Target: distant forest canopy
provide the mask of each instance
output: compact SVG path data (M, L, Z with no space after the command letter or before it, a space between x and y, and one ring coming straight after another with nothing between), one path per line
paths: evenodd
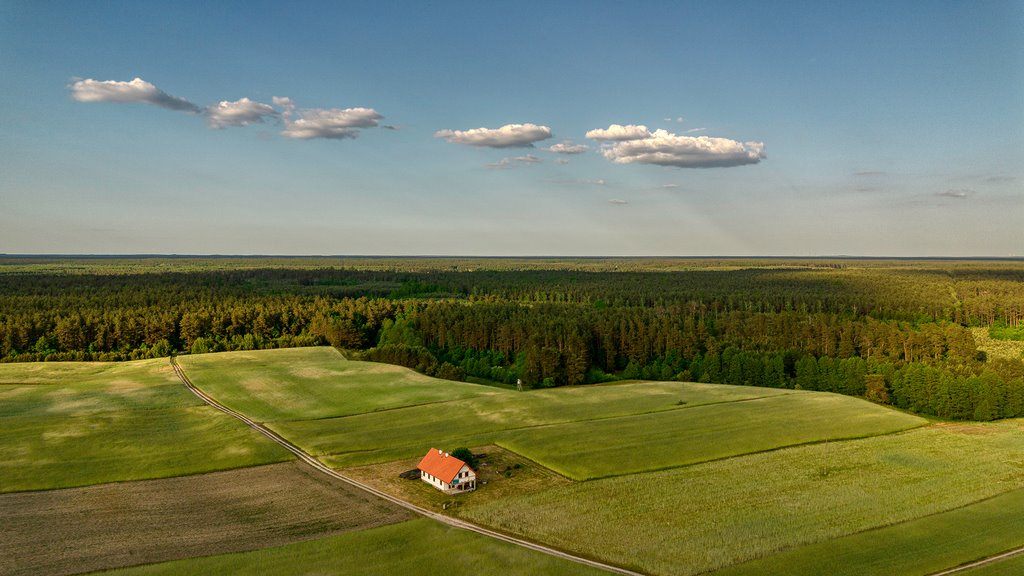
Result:
M972 328L981 328L991 338L1024 341L1024 260L703 259L551 258L204 258L184 257L88 258L0 257L0 357L3 361L120 360L204 352L328 344L360 353L366 359L401 364L439 377L542 387L595 383L619 379L680 380L834 391L945 418L986 420L1024 415L1024 360L1019 352L992 356L979 350Z

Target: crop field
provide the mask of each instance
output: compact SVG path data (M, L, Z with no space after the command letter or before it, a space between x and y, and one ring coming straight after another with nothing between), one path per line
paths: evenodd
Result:
M1024 490L1016 490L965 507L882 528L793 549L716 572L714 576L753 576L765 574L828 574L836 576L887 576L894 574L921 576L1024 545ZM987 569L980 568L966 572L969 576L1024 573L1024 556L1014 560L1004 560Z
M654 574L701 573L794 547L823 541L951 510L1024 486L1024 421L1017 420L985 425L938 425L886 436L804 446L739 457L665 471L584 482L461 510L469 519Z
M337 454L346 462L363 464L392 460L402 455L411 456L419 452L424 438L436 439L437 443L486 444L506 430L585 420L592 420L678 409L685 406L736 401L784 393L784 391L708 385L663 382L626 384L522 393L500 390L496 393L467 400L411 407L334 419L272 423L272 427L316 454Z
M233 419L202 404L178 382L165 359L116 364L0 364L0 414L0 492L74 487L107 482L176 476L288 460L292 456Z
M192 574L238 574L252 572L256 566L260 574L270 576L290 576L296 574L335 574L349 576L375 576L383 574L478 574L576 576L600 575L608 573L472 533L451 528L426 519L417 520L345 534L339 536L248 552L177 561L105 572L112 576L146 576Z
M248 550L324 537L406 520L411 516L407 511L319 473L302 464L291 462L183 477L108 484L87 487L0 495L0 505L4 519L0 531L0 574L64 574Z
M857 399L829 394L714 385L661 382L524 393L509 392L474 399L331 419L270 423L275 430L335 466L363 465L411 457L424 450L423 439L444 446L499 444L577 480L655 470L798 444L889 433L926 424L925 419L889 410Z
M798 392L764 398L694 407L663 412L522 429L503 435L499 444L576 480L582 480L652 471L805 443L891 433L926 424L924 419L892 411L851 397L828 394Z
M181 356L178 361L196 385L216 398L223 404L261 421L327 418L400 407L466 398L494 393L496 389L477 385L440 380L422 375L407 369L385 364L348 361L334 348L321 347Z

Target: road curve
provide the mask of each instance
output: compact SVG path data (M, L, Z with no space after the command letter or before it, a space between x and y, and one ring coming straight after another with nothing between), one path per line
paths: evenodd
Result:
M221 404L193 384L172 355L170 363L178 377L188 390L212 407L238 419L294 454L297 458L321 472L418 514L459 529L463 529L509 543L581 564L619 574L630 576L646 576L642 573L578 556L559 550L488 529L462 520L436 513L385 493L373 487L345 476L324 464L270 429L243 414Z

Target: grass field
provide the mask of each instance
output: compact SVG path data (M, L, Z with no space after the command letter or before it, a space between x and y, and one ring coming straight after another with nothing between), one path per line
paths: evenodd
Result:
M418 519L403 523L350 533L335 537L248 552L177 561L106 572L112 576L144 576L194 574L233 574L256 573L267 576L289 576L301 574L360 576L429 574L470 575L500 574L504 576L532 576L538 574L556 576L608 574L601 571L461 530L454 529L426 519Z
M1024 486L1024 420L982 425L953 425L931 426L894 435L805 446L733 458L666 471L585 482L459 510L471 520L655 574L695 574L764 556L787 548L809 544L950 510Z
M292 462L175 478L117 483L79 488L0 495L3 522L0 531L0 574L64 574L230 552L243 551L323 537L407 520L412 515L403 509L322 474L305 465Z
M428 377L405 368L385 364L348 361L336 349L320 347L180 356L178 362L194 383L222 403L259 421L273 421L335 417L406 406L453 400L495 393L498 389L472 384L451 382Z
M714 576L754 576L766 574L828 574L834 576L888 576L894 574L909 576L922 576L1024 545L1024 490L1016 490L969 506L911 521L785 551L778 554L715 572ZM1017 559L1002 561L987 568L979 568L965 573L971 576L986 575L1024 574L1024 556Z
M672 382L662 382L559 389L524 393L504 391L469 399L331 419L270 423L272 427L315 454L338 455L337 463L348 465L382 462L412 456L423 450L424 438L439 444L475 445L492 443L502 432L519 428L679 409L683 407L740 400L785 392L772 390Z
M745 401L702 406L657 413L524 429L502 435L499 444L576 480L583 480L657 470L804 443L885 434L925 424L923 419L893 411L851 397L814 393L795 393Z
M0 492L62 488L107 482L176 476L288 460L292 455L230 417L204 405L179 383L165 359L115 364L86 363L0 364L0 393Z
M424 442L443 447L467 446L497 443L576 480L656 470L797 444L889 433L926 424L924 419L896 412L853 398L831 394L713 385L661 382L524 393L510 392L460 401L331 419L269 423L273 429L335 466L345 467L390 461L420 455L427 447Z

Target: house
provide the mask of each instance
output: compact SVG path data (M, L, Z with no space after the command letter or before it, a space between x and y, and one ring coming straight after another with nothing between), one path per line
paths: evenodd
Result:
M435 448L431 448L416 467L420 470L420 478L435 488L448 494L454 494L474 490L476 486L476 472L463 461Z

